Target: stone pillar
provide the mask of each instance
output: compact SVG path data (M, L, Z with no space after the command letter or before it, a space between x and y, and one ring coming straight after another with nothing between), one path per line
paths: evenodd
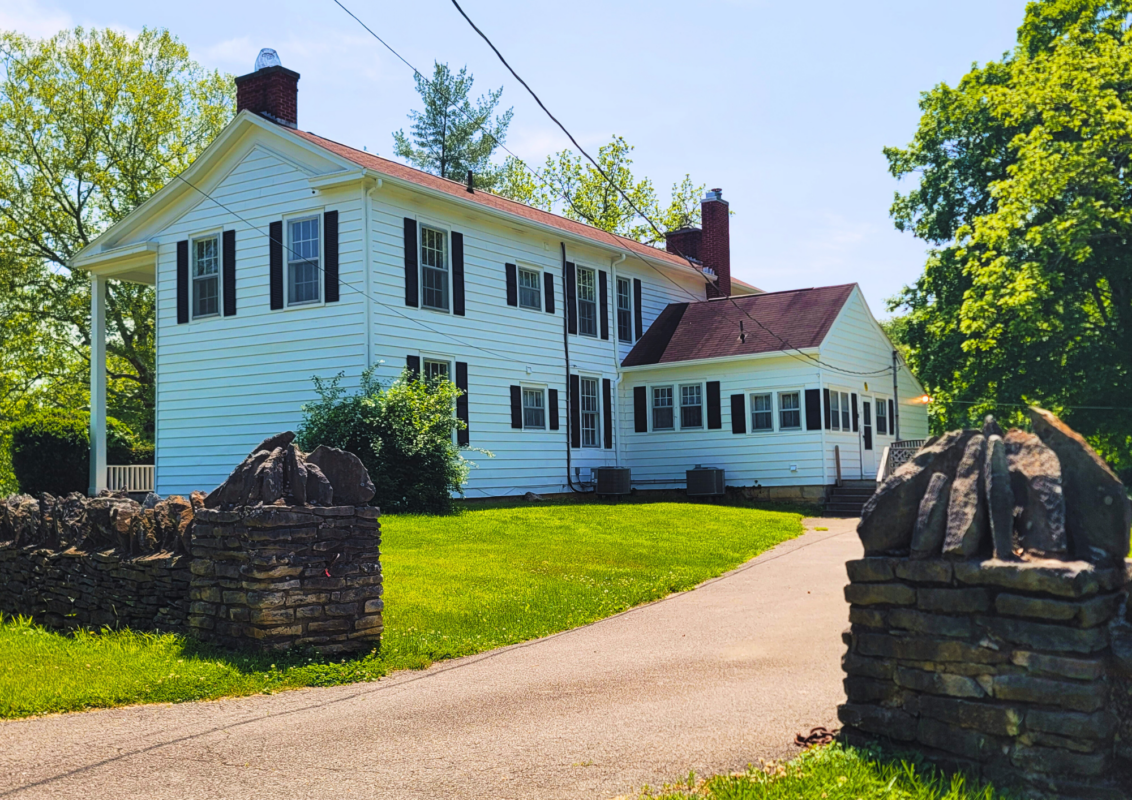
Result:
M223 645L275 650L309 646L325 654L363 651L378 645L383 627L382 575L379 558L380 532L377 508L365 506L332 506L328 507L271 505L228 510L204 509L197 511L191 545L192 554L189 625L200 639Z

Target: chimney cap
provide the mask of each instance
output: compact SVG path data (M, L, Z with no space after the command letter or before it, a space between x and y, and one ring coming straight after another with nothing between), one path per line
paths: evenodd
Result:
M707 193L704 199L705 201L722 200L722 188L711 188Z
M271 48L262 48L259 53L255 62L254 71L258 71L269 67L282 66L280 57L275 49Z

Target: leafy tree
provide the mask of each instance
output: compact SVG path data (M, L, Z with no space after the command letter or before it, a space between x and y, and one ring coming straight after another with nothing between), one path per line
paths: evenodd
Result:
M418 168L451 180L464 181L470 169L474 174L474 185L479 188L491 188L496 180L497 168L492 165L491 158L496 148L505 141L513 110L509 109L499 116L494 114L502 94L502 87L473 102L468 98L474 81L465 67L453 75L446 64L435 63L431 81L419 74L415 76L417 91L424 104L424 112L413 110L409 113L411 137L400 130L393 133L395 154Z
M0 255L0 419L13 419L21 407L40 405L75 408L88 403L90 326L89 276L68 266L71 257L187 167L229 120L233 112L234 91L229 77L203 68L190 59L186 47L166 31L144 29L134 38L116 31L75 29L40 41L0 30ZM154 399L154 297L151 287L111 281L107 309L109 367L108 398L111 411L137 429L152 434Z
M596 160L610 181L580 155L569 149L547 157L539 179L513 157L508 157L503 165L495 192L543 210L558 212L569 218L618 235L653 244L663 241L649 223L636 212L617 189L623 191L637 208L655 222L662 232L700 223L700 200L704 193L704 185L695 186L687 174L680 184L673 185L669 204L661 208L651 180L635 178L631 171L633 147L621 136L614 136L610 142L599 148Z
M910 361L937 402L933 412L938 428L963 423L990 411L1008 419L1029 402L1050 405L1091 438L1117 465L1132 462L1132 416L1127 395L1132 369L1132 250L1132 185L1126 168L1132 149L1132 36L1129 27L1130 0L1048 0L1030 4L1014 50L1000 61L973 70L954 89L942 84L921 97L921 124L910 146L885 150L894 176L919 175L919 186L896 198L892 211L896 224L933 244L923 275L891 303L908 311L897 333L909 350Z

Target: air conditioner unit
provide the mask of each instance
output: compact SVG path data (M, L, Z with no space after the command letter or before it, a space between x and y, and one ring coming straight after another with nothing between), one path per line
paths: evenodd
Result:
M594 471L596 478L596 494L600 495L613 496L629 495L631 491L631 470L627 467L596 467Z
M705 467L698 465L694 468L686 471L686 494L690 497L708 497L721 496L725 494L725 485L724 472L723 468Z

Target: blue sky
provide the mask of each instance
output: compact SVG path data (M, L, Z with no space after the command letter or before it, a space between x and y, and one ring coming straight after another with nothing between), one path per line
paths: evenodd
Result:
M802 4L748 0L705 2L574 0L570 3L462 0L462 6L588 150L620 134L635 146L635 173L652 178L662 195L687 172L695 182L721 188L732 209L732 262L735 275L768 291L858 281L877 316L885 318L884 301L920 274L924 244L894 229L887 212L898 183L888 175L882 147L907 143L918 124L918 94L940 82L954 83L975 63L997 58L1012 46L1026 0L915 0L856 3L822 0ZM393 130L407 126L406 113L419 102L410 71L329 0L198 0L188 3L119 0L6 0L0 6L0 27L42 37L68 26L166 27L185 42L198 62L236 74L250 72L260 47L276 47L284 65L300 72L299 127L391 157ZM446 0L416 0L412 3L342 0L418 69L429 72L434 59L470 68L478 91L504 86L503 104L516 108L507 146L533 165L568 143Z

